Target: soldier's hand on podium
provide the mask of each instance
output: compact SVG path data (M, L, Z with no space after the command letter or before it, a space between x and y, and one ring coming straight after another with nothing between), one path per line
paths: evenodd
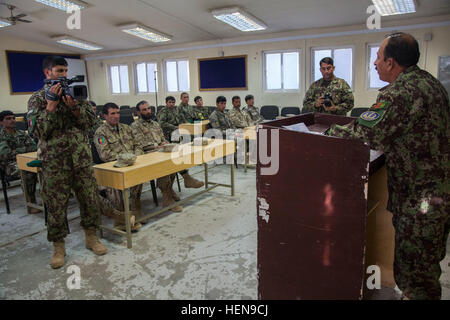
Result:
M315 103L315 105L314 103L315 108L320 108L322 107L324 102L324 98L323 97L319 97Z

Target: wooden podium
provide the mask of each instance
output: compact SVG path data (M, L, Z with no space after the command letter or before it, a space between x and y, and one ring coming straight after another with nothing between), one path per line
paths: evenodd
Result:
M290 130L283 127L303 122L311 131L323 132L333 123L344 125L356 118L311 113L264 123L259 126L258 135L267 135L269 156L276 142L279 147L279 168L277 173L272 175L261 175L263 167L258 151L257 170L258 253L258 299L362 299L366 284L367 266L378 265L381 269L381 281L383 285L394 287L392 273L394 233L390 213L386 211L387 191L384 156L381 152L371 151L367 144L346 139ZM270 141L273 129L279 132L279 141Z

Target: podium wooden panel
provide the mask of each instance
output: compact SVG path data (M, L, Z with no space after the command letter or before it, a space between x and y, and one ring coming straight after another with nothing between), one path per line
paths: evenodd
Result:
M382 262L386 268L381 275L389 276L389 253L394 251L389 245L394 233L384 225L389 221L385 211L386 184L383 185L382 172L384 157L381 152L372 152L367 144L351 140L289 130L282 127L302 122L312 131L322 132L333 123L344 125L355 118L311 113L265 123L260 126L259 134L268 134L268 154L271 154L271 130L279 130L279 171L274 175L261 175L262 166L258 152L257 174L258 250L258 298L263 299L359 299L363 297L366 276L366 262ZM377 241L386 236L392 237L383 243ZM381 226L385 232L373 237ZM375 251L382 249L386 252L381 255ZM373 238L367 239L369 229ZM371 226L370 221L380 222ZM371 220L366 214L371 211ZM372 182L375 177L379 184Z

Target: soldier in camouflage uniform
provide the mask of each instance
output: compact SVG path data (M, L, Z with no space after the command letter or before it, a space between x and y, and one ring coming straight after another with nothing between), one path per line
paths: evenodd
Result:
M233 109L230 111L229 116L231 119L233 123L236 128L245 128L253 125L253 122L248 113L243 112L240 108L241 104L241 101L239 96L233 96L232 101Z
M441 288L439 280L441 274L440 261L445 258L447 240L450 226L449 187L449 101L447 92L438 80L416 65L420 55L417 42L410 34L396 33L384 40L380 47L375 64L381 80L389 82L387 86L381 89L377 99L377 103L355 121L346 126L331 126L329 134L336 136L364 141L370 144L373 149L383 150L386 157L389 197L388 208L393 214L393 225L395 230L394 278L406 299L441 299Z
M194 107L188 104L189 100L189 94L185 92L183 92L180 97L181 101L177 109L183 122L180 123L193 123L193 122L198 120L202 120L194 109Z
M194 111L199 119L200 120L208 120L209 118L210 113L208 109L208 108L203 106L203 102L202 97L198 96L197 95L194 99L194 101L196 105L194 106L193 107Z
M144 154L142 146L134 137L131 127L125 124L119 123L120 116L119 111L119 107L114 103L108 103L103 106L103 114L106 122L97 129L94 135L94 143L98 152L100 159L105 162L113 161L118 159L119 154L126 153L136 154L136 156ZM130 210L135 211L135 215L140 217L142 214L140 199L142 191L142 184L130 188ZM125 209L123 201L122 191L110 188L106 188L107 197L112 203L116 210L123 212ZM125 215L114 215L114 226L124 230L125 228ZM137 231L141 228L141 224L137 223L132 227L132 231Z
M63 96L62 85L58 83L52 86L47 85L32 95L28 103L28 121L30 133L39 139L38 146L38 159L42 161L42 167L43 185L41 194L48 211L47 227L48 231L47 239L53 242L54 252L50 263L53 268L59 268L64 265L65 247L64 238L68 235L67 208L72 189L74 190L80 206L81 224L85 232L86 240L86 248L92 250L95 254L102 255L107 252L106 247L97 239L96 232L99 226L100 215L96 197L97 184L93 174L92 157L87 135L88 130L93 126L95 117L90 106L86 103L77 101L68 95ZM47 79L57 79L61 77L67 77L67 62L63 57L52 56L44 59L43 70Z
M232 119L230 118L229 114L225 113L224 111L226 107L226 98L223 96L219 96L216 100L216 105L217 109L211 114L209 120L210 120L210 124L213 129L220 129L225 137L226 131L226 130L230 129L234 129L236 128L233 123Z
M344 115L354 107L354 99L352 91L350 87L345 80L335 77L334 72L335 68L333 64L334 63L332 58L327 57L322 59L320 62L320 70L323 76L323 77L312 84L306 93L303 103L303 111L326 113L340 115ZM330 100L331 104L329 107L325 105L324 100L325 94L330 94L331 98Z
M136 106L137 112L139 116L139 119L131 124L131 128L135 139L140 142L143 147L144 152L147 153L157 150L159 147L168 143L164 136L161 128L156 121L151 120L151 110L148 103L145 101L141 101ZM167 207L180 199L173 189L173 183L176 177L174 173L157 179L157 184L162 193L163 199L163 207ZM182 212L182 208L180 205L170 209L175 212Z
M259 110L254 106L254 96L252 95L246 95L245 99L247 106L243 107L243 111L249 115L253 122L253 125L259 124L263 122L265 120L264 119L260 114Z
M14 113L8 110L0 112L0 123L2 127L0 130L0 164L5 172L6 175L20 180L20 173L17 164L16 155L36 151L36 144L27 133L27 132L15 129L16 125ZM26 189L30 202L36 203L36 198L35 194L36 190L37 174L30 172L24 172L25 181L23 183ZM32 214L41 212L41 210L35 208L31 208L27 211Z
M189 115L192 109L187 108L184 106L184 112L181 108L181 103L179 107L175 107L175 99L172 95L165 98L166 106L162 109L160 111L157 116L158 121L164 133L166 139L171 142L172 133L178 129L179 124L188 123L188 122L192 123L194 120L193 116ZM203 187L204 183L191 177L188 172L188 170L184 170L180 172L184 179L184 184L186 188L198 188ZM186 102L186 94L188 99L189 97L185 92L183 96ZM187 101L185 104L187 105Z

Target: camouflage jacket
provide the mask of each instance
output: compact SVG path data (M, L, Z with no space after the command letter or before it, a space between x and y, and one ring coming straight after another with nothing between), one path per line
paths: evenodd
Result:
M207 107L204 107L192 106L193 110L195 113L197 118L195 119L198 120L208 120L210 115L209 111Z
M232 120L233 124L236 128L243 128L251 126L254 124L252 120L249 115L245 112L244 112L239 108L232 107L234 108L229 112L229 116Z
M90 128L89 133L88 131L89 142L92 142L93 140L94 135L96 131L104 122L100 118L96 116L94 125Z
M167 142L165 138L162 130L159 124L152 120L145 120L141 118L131 124L131 128L135 139L140 142L143 148L144 152L147 152L154 149L162 143Z
M210 116L209 118L210 124L214 129L219 129L223 131L225 131L228 129L235 129L233 122L228 114L224 112L221 112L216 109Z
M264 120L264 119L260 114L258 110L255 106L246 106L243 108L243 112L247 113L250 117L252 120L254 125L262 123Z
M119 154L124 153L131 153L136 155L140 155L144 154L141 144L134 137L131 127L125 124L119 123L116 127L112 127L108 124L104 123L96 130L94 137L94 142L100 158L102 161L107 162L117 160Z
M73 168L82 168L91 166L92 162L92 157L91 150L88 139L88 133L90 129L95 123L95 116L90 105L85 102L80 102L80 115L76 118L66 105L62 101L58 104L55 112L51 113L46 111L47 102L45 98L45 86L41 90L34 92L28 102L28 113L27 117L29 126L29 132L39 139L38 146L38 159L43 160L43 166L55 166L61 168L61 170L73 170Z
M37 150L36 144L31 138L25 131L17 130L12 134L9 134L6 130L2 129L0 131L0 164L6 171L7 175L12 175L15 170L16 172L16 155L24 153L33 152Z
M303 101L303 107L304 111L327 113L340 115L344 115L354 107L354 97L351 89L345 80L335 77L330 81L326 81L322 78L313 83L308 90ZM325 111L323 107L317 108L315 107L315 103L319 97L323 97L325 93L329 93L332 96L333 104L338 108L334 111Z
M165 138L170 142L171 133L177 129L179 124L186 122L184 117L179 113L178 108L180 107L175 106L172 108L166 107L162 108L158 114L157 119L163 131Z
M428 201L433 197L443 198L447 206L449 202L450 182L449 176L450 168L449 156L450 152L449 101L448 94L440 82L427 72L415 66L411 66L398 76L396 80L380 90L377 100L377 104L373 105L368 112L363 113L355 122L345 126L334 125L330 129L330 135L359 140L369 143L371 148L384 151L386 157L389 197L388 208L392 213L403 212L409 208L418 209L423 201Z
M201 120L198 115L196 111L195 113L194 107L190 105L184 105L180 103L180 104L177 109L179 114L181 123L193 123L193 121L197 120Z

